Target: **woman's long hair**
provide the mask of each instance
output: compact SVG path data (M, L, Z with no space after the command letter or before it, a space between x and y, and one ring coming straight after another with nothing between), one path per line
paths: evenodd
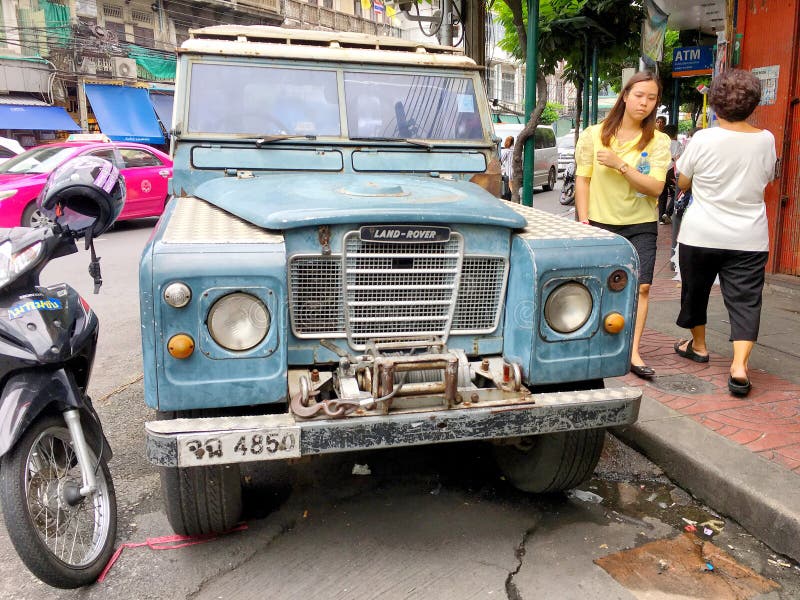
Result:
M646 71L640 71L632 76L625 85L617 99L616 103L602 123L601 140L604 146L609 147L611 139L615 134L622 122L625 111L625 101L628 94L635 84L644 81L654 81L658 88L658 96L653 111L642 120L641 125L642 133L637 149L642 151L654 136L657 107L660 103L662 90L661 83L654 73Z

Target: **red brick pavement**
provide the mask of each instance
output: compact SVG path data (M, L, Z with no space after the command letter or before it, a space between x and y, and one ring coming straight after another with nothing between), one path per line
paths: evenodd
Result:
M800 386L763 371L753 370L749 373L753 386L751 393L745 398L732 396L727 389L730 359L712 353L709 363L697 363L676 355L673 348L675 338L646 328L640 349L641 354L647 364L655 369L658 376L690 374L697 378L704 389L711 388L710 393L667 392L631 374L622 379L628 385L643 387L647 396L693 419L707 428L800 475ZM680 300L680 283L672 280L674 273L670 268L671 242L671 227L659 226L658 245L656 267L650 293L650 302ZM719 295L719 286L713 286L712 295Z

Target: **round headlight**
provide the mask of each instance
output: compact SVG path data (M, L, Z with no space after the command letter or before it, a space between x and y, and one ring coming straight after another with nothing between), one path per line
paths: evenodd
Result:
M239 292L226 295L215 302L210 309L207 324L211 336L217 344L229 350L236 351L248 350L256 346L265 338L270 326L270 315L265 305L257 298L249 294Z
M575 282L570 282L558 286L549 296L546 301L544 311L545 319L551 328L560 333L571 333L582 327L588 319L592 311L593 303L591 294L585 286Z

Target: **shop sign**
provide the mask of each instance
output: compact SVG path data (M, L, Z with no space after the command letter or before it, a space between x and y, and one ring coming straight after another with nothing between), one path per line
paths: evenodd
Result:
M711 74L713 65L713 52L711 46L692 46L690 47L681 47L673 49L673 60L672 71L673 77L685 77Z

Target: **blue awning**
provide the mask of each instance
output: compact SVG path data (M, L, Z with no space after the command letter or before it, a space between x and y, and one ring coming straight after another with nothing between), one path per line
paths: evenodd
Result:
M172 125L172 115L174 98L173 94L166 94L150 92L149 96L158 117L167 132L171 131Z
M6 105L0 105L0 129L25 130L81 131L81 129L62 107L50 106Z
M164 144L164 138L152 105L149 100L147 89L95 84L86 84L85 91L102 132L110 138L117 141L139 142L149 144Z

